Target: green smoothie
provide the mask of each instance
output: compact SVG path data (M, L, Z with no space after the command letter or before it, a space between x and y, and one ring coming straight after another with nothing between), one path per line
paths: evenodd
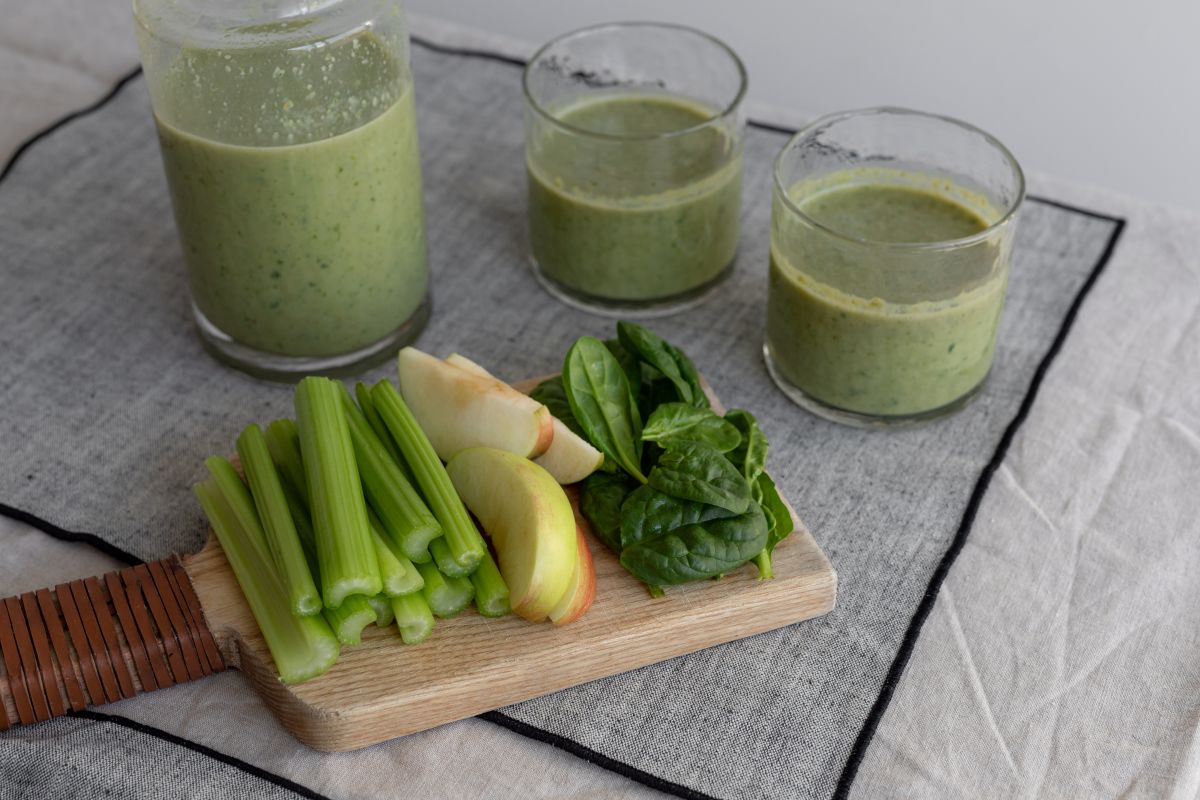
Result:
M790 188L789 198L812 225L777 205L771 250L767 337L774 365L782 377L819 402L837 409L873 416L906 416L936 410L968 394L985 379L993 358L997 325L1003 307L1007 278L1008 247L984 236L952 248L920 248L917 244L966 239L986 230L997 215L981 198L941 180L889 170L822 179L820 185L800 183Z
M184 52L167 77L169 107L156 109L161 149L194 301L207 320L236 341L256 349L289 356L326 356L352 352L381 340L409 320L426 297L428 280L416 124L410 75L370 33L335 42L299 60L293 51Z
M544 123L531 138L527 154L530 232L533 256L543 274L569 291L596 299L626 302L653 301L699 289L719 278L733 262L738 245L742 162L742 145L721 124L705 124L719 115L712 108L683 97L658 93L627 91L590 96L554 111L554 117L568 128Z

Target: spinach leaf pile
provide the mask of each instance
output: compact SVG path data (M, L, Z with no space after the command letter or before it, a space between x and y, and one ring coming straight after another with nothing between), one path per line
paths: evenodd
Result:
M618 555L623 566L655 591L661 586L722 576L753 559L762 578L772 577L771 550L794 529L792 518L765 469L767 441L751 413L735 409L720 417L712 410L695 365L685 353L638 324L618 322L616 339L579 338L566 354L561 376L546 380L532 395L605 454L605 468L585 479L579 506L598 538Z

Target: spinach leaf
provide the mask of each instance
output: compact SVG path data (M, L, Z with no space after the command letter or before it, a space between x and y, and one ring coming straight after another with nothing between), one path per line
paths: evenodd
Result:
M757 479L755 489L760 498L759 502L767 516L769 535L766 550L770 553L778 543L788 536L794 529L794 523L790 510L783 501L772 478L764 471Z
M592 531L607 546L615 553L619 555L622 543L622 506L635 484L630 478L622 473L615 474L596 472L589 476L583 483L579 503L581 512L589 523Z
M742 439L741 433L733 424L718 416L709 409L699 409L684 403L675 402L659 405L646 422L642 432L643 440L656 442L665 448L682 442L695 442L709 445L721 452L727 452L737 448Z
M620 544L622 549L644 541L658 538L679 527L690 524L701 523L734 515L727 510L716 506L675 497L650 486L641 486L627 495L620 511Z
M750 484L754 485L759 475L764 473L768 447L767 439L760 429L754 416L745 410L733 409L726 413L724 419L735 427L741 433L741 443L726 456L737 468Z
M642 361L658 370L674 387L678 400L700 408L709 408L709 401L700 383L698 372L688 356L647 329L634 323L619 321L617 325L618 339L623 347Z
M731 571L762 551L768 536L765 518L759 505L751 504L748 511L738 516L723 517L681 525L658 537L644 539L624 548L620 557L621 564L631 573L648 584L668 585L717 576Z
M529 396L547 407L552 415L562 421L570 429L579 436L586 438L584 431L572 412L565 391L562 380L560 376L555 376L545 380L532 390Z
M577 340L567 353L562 372L562 381L572 413L591 443L643 484L647 480L640 469L642 445L640 416L631 394L625 374L617 360L601 341L593 337L585 336Z
M719 506L736 514L742 514L753 504L750 486L742 475L720 451L708 445L685 442L667 449L650 472L648 483L661 491L679 498Z
M641 365L637 357L624 348L618 339L606 339L604 344L616 359L624 372L632 395L636 402L641 397L642 375Z
M794 522L790 510L782 500L773 481L767 473L763 472L758 477L753 487L754 496L766 519L768 535L764 548L753 558L758 569L760 580L773 578L774 574L772 555L775 546L794 530Z
M643 419L648 419L655 409L665 403L678 402L678 394L673 383L664 377L654 369L642 363L642 390L639 400L639 408Z

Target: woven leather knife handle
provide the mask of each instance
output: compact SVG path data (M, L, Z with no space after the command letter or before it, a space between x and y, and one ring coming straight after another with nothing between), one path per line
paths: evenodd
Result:
M0 731L14 724L31 724L92 705L102 704L202 677L225 669L225 664L206 622L192 584L177 557L161 560L0 600Z

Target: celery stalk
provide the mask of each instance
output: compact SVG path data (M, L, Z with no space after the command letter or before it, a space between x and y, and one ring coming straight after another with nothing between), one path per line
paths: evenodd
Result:
M383 529L406 556L415 560L428 556L428 543L442 534L441 527L419 494L389 454L348 392L342 387L343 402L356 458L369 506L376 511L383 524Z
M324 673L336 662L340 649L337 639L326 622L319 616L295 616L279 600L284 591L267 554L256 545L214 481L208 480L196 485L194 490L212 526L271 653L282 682L298 683Z
M414 478L399 448L380 417L370 393L370 387L362 382L358 382L355 387L355 397L363 415L378 439L384 446L410 482L415 483Z
M284 585L292 612L306 616L318 613L323 606L305 558L279 476L271 459L263 433L257 425L251 423L238 438L236 447L265 536L266 544L277 572Z
M449 577L467 577L472 573L463 568L456 562L444 537L440 537L431 541L428 547L428 551L440 572Z
M407 566L396 555L380 529L372 521L371 530L371 539L376 549L376 558L379 562L379 578L383 585L383 594L393 597L413 594L413 575L420 578L420 574L410 560Z
M382 593L390 597L402 596L419 590L423 585L423 580L411 561L396 552L393 544L389 542L376 516L368 509L369 518L372 530L372 538L375 546L383 589Z
M295 403L302 456L316 541L323 597L326 607L337 608L347 596L355 594L374 596L382 590L377 557L367 518L358 470L338 384L330 379L312 376L301 380L295 391Z
M315 536L309 511L306 504L286 481L283 485L284 495L290 511L300 544L306 557L310 572L315 582L319 583L319 565L317 560Z
M475 604L480 615L487 617L500 617L511 613L510 592L500 573L497 565L489 552L485 556L478 568L469 578L475 589Z
M442 463L394 385L385 380L377 383L371 391L376 409L395 439L414 474L423 495L441 526L452 559L468 574L476 569L486 550L486 546L451 482Z
M444 576L433 564L426 563L416 565L425 583L422 594L433 614L442 618L455 616L469 605L474 595L474 587L469 578Z
M345 597L337 608L325 608L323 615L341 644L346 645L357 645L361 643L361 632L368 625L376 622L377 616L368 596L352 594Z
M368 521L373 530L373 541L376 534L387 544L388 555L382 555L377 542L376 553L380 566L381 579L384 583L384 593L390 596L398 596L419 591L423 585L423 581L412 562L401 552L385 531L383 524L369 505L367 511ZM316 547L305 501L292 490L289 481L284 483L284 490L303 545L311 551ZM303 475L303 466L298 447L288 446L280 449L280 458L292 462L299 474ZM314 555L310 560L310 568L317 574L313 561ZM301 520L309 524L302 529ZM386 558L389 567L383 566ZM268 441L272 436L268 430ZM280 420L286 424L290 420ZM430 558L427 552L425 558Z
M378 627L383 628L390 626L394 620L394 613L391 603L392 598L384 594L381 594L367 599L377 617L374 624Z
M391 599L391 603L395 618L395 622L399 630L403 642L407 644L416 644L426 639L432 632L435 622L429 606L422 593L417 593Z
M269 452L280 473L299 498L308 504L308 488L300 453L299 433L295 421L286 418L273 421L267 426L266 437Z
M237 519L240 527L258 550L268 561L272 559L265 535L249 490L232 464L222 456L211 456L204 461L212 482L222 495Z
M362 622L367 616L360 600L363 595L351 595L337 608L323 608L325 620L341 640L344 636L347 644L358 644L361 638ZM282 488L296 525L296 530L313 576L320 576L320 570L317 564L317 544L304 503L285 482ZM383 627L391 625L392 611L389 597L381 594L365 599L376 616L376 625ZM406 559L397 557L408 573L404 578L403 587L405 591L419 591L425 583L414 565L406 563Z

